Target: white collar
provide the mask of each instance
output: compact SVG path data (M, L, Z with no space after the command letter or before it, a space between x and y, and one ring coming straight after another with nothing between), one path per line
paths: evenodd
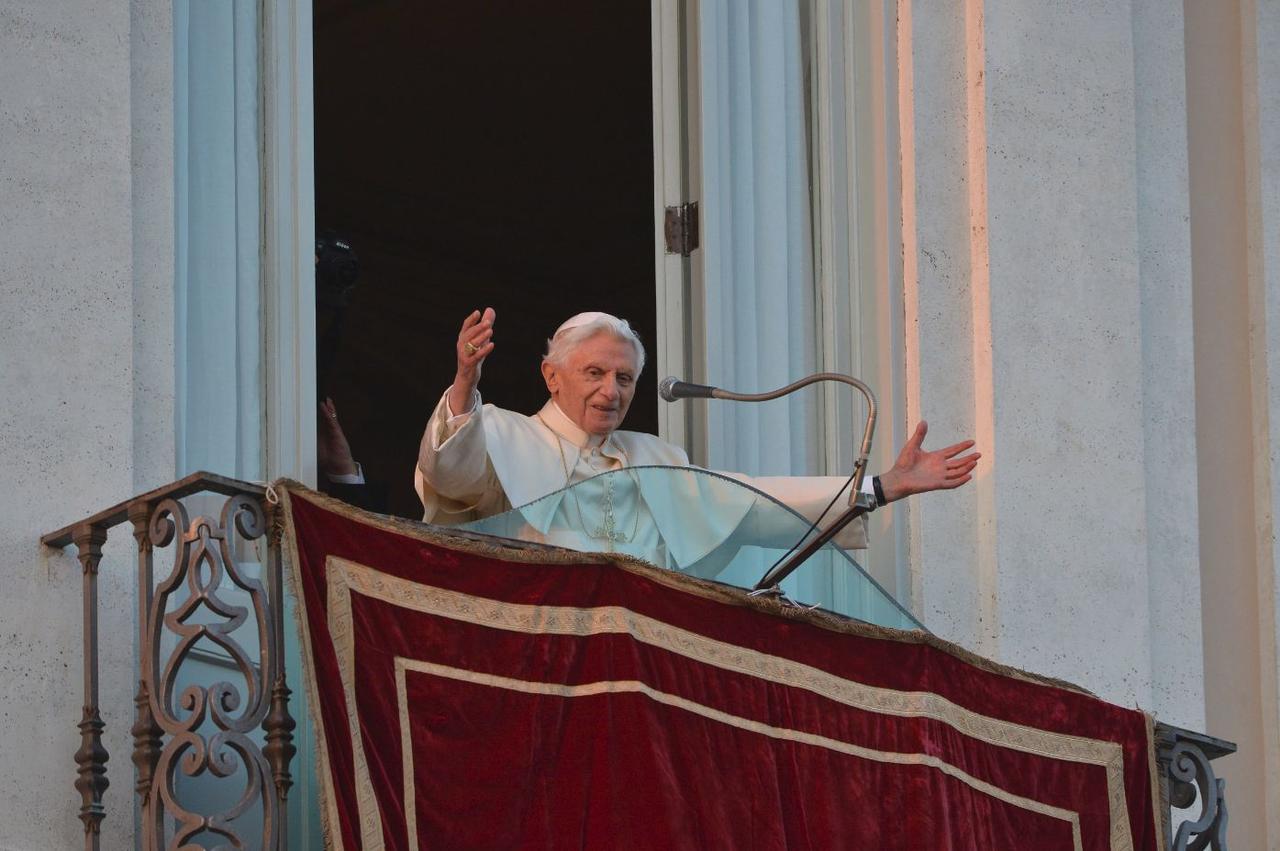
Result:
M551 431L581 449L602 446L609 437L588 434L567 416L553 399L549 399L538 415Z

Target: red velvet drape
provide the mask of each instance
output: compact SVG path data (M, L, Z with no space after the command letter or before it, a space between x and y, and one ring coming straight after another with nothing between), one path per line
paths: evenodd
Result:
M329 842L333 848L561 848L1158 849L1147 717L1080 692L1000 668L917 633L901 633L816 615L777 612L739 592L634 565L554 551L504 551L441 536L431 527L384 523L290 485L284 512L314 709L321 729Z

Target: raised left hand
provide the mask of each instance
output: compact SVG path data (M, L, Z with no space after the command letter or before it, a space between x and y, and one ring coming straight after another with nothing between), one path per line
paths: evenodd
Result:
M933 451L925 451L922 446L927 430L927 423L921 420L912 436L902 448L893 467L879 478L887 501L893 501L914 494L943 489L953 489L968 482L981 454L976 452L961 455L974 446L976 441L968 440Z

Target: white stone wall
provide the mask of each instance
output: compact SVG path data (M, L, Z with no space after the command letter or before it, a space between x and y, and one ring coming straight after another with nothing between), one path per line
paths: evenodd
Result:
M915 205L916 288L919 416L977 435L985 456L974 488L918 501L914 508L919 605L931 629L1007 662L1081 683L1110 699L1157 709L1171 721L1197 726L1204 720L1199 687L1198 560L1194 512L1195 464L1166 464L1164 458L1194 457L1194 423L1189 411L1191 354L1185 144L1179 18L1150 13L1145 4L1085 3L1043 5L1033 14L1019 4L968 2L913 10L911 39L914 87L908 94L914 131Z
M908 352L919 352L907 369L907 422L924 418L949 440L960 435L975 435L984 456L973 483L964 490L909 502L914 608L931 630L978 652L993 655L997 626L983 615L991 611L995 590L977 567L983 563L982 549L994 531L994 519L980 508L990 498L992 469L997 462L996 449L980 431L977 388L982 382L976 348L984 335L975 329L974 266L971 235L978 226L972 219L969 189L975 182L968 151L969 132L979 133L980 118L968 110L966 18L964 3L915 8L910 21L910 68L899 72L904 80L908 69L912 80L901 104L904 142L913 152L914 181L904 183L904 241L915 257L904 259L908 305L919 305L907 315Z
M1042 4L984 0L947 4L899 1L906 36L899 39L904 169L908 416L978 436L985 457L975 484L961 492L919 498L909 508L913 603L932 630L1002 661L1076 682L1111 700L1152 710L1165 721L1241 741L1242 755L1221 763L1239 807L1231 812L1232 847L1280 848L1280 812L1264 804L1280 794L1280 712L1274 512L1280 493L1277 447L1280 391L1280 86L1280 5L1267 0L1198 7L1222 32L1189 31L1181 6L1147 0ZM1188 106L1187 38L1216 75L1203 113ZM1193 173L1200 182L1203 229L1193 241ZM1244 97L1243 129L1224 129L1232 98ZM1201 160L1191 156L1188 133L1210 141ZM1193 242L1202 252L1193 270Z
M173 469L172 260L170 35L165 2L15 0L0 9L0 243L0 569L0 716L5 732L0 738L0 849L74 848L82 844L73 758L81 709L81 574L72 549L66 554L43 552L38 536L171 478ZM105 848L133 847L131 741L134 636L132 540L128 528L113 534L101 576L102 692L111 785L106 795Z
M1255 170L1246 176L1253 187L1251 234L1256 252L1253 284L1266 324L1265 368L1268 378L1265 403L1267 430L1265 436L1269 499L1268 523L1260 532L1263 553L1267 556L1258 585L1260 611L1262 725L1266 764L1261 798L1273 804L1268 809L1266 830L1271 849L1280 848L1280 807L1273 805L1280 797L1280 550L1277 546L1274 516L1280 501L1280 84L1280 5L1272 0L1244 3L1246 121L1255 125Z
M1200 611L1201 588L1196 493L1197 488L1195 411L1192 403L1194 364L1183 20L1179 10L1160 0L1133 0L1133 16L1137 189L1137 240L1143 382L1143 489L1146 512L1146 577L1150 602L1151 706L1169 722L1195 729L1204 729L1202 629Z

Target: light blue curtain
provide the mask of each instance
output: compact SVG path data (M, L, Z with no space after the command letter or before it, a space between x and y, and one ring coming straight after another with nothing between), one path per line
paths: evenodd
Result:
M261 264L262 240L262 98L260 80L261 0L175 0L173 7L174 54L174 140L176 473L180 476L200 469L251 481L263 478L263 344ZM238 767L233 778L224 781L207 774L190 779L180 774L175 785L184 806L212 813L231 805L247 775ZM245 683L213 647L209 653L186 659L179 674L182 681L206 683L225 678L244 691ZM256 806L235 820L235 829L247 838L260 835L262 815ZM295 776L306 772L309 744L304 723L297 742L303 753L294 763ZM257 636L249 625L234 634L250 654L256 652ZM318 813L300 814L296 805L292 817L296 835L307 835L295 826L318 821ZM196 511L219 511L221 500L196 498ZM253 576L259 569L248 552L240 567ZM306 704L296 695L292 714L305 718ZM222 596L244 604L224 579ZM302 693L294 667L295 695ZM213 729L207 721L201 731L207 736Z
M707 380L714 385L750 392L775 388L816 370L818 326L814 298L804 60L799 3L786 0L702 0L699 37L702 91L703 244L706 302ZM819 470L817 393L801 393L783 401L755 405L711 404L708 409L709 466L759 475L813 474Z
M177 0L174 5L175 125L175 322L177 474L181 475L201 469L250 480L262 478L263 383L260 267L261 239L261 116L259 74L260 0Z

